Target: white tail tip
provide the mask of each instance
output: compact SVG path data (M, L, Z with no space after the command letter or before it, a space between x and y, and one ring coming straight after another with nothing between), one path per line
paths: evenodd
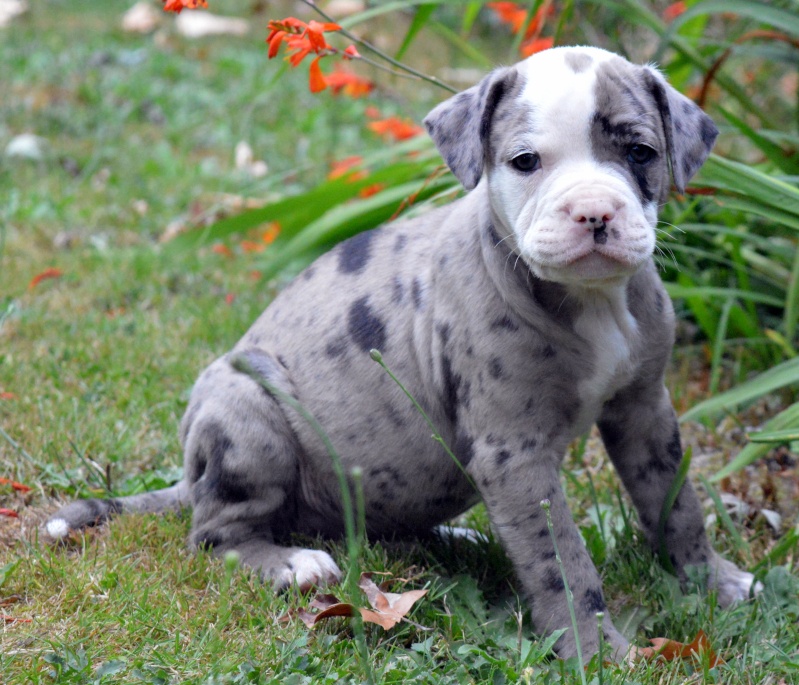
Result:
M62 518L53 518L46 523L46 532L53 538L58 539L66 537L69 533L70 529L66 520Z

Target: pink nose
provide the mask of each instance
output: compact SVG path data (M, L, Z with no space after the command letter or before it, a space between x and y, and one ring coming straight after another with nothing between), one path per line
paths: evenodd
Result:
M586 199L577 202L570 207L569 215L572 221L581 224L585 224L586 230L594 230L607 224L615 218L615 208L611 202L603 199Z

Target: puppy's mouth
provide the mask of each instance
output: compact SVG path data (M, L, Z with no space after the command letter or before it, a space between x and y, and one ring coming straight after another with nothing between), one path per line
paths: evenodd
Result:
M632 274L638 268L639 264L630 260L630 255L624 254L616 250L605 250L593 249L569 262L562 267L570 272L577 280L592 281L602 281Z
M588 286L605 284L623 279L635 273L643 262L640 255L602 245L597 245L585 250L576 251L557 263L544 263L532 261L531 266L534 273L544 279L565 283L582 284Z

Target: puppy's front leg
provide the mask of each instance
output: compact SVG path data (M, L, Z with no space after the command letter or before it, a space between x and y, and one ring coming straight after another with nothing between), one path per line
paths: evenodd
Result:
M569 587L573 594L577 625L584 659L589 659L598 649L599 643L596 613L606 612L603 627L604 639L608 647L607 656L624 657L629 644L614 627L605 609L600 578L590 558L567 505L559 480L559 471L562 455L546 448L537 448L532 440L511 441L490 436L475 441L468 469L482 495L495 531L514 565L518 577L531 604L533 621L537 632L548 633L564 627L567 631L556 644L555 649L561 657L567 658L576 655L576 648L561 570L556 561L553 542L547 526L546 515L540 504L545 499L550 501L554 532Z
M686 568L693 565L707 566L709 586L718 591L719 602L724 606L748 598L754 577L713 552L707 539L700 502L690 482L685 482L670 512L661 535L658 529L663 503L673 481L683 454L677 420L667 391L659 378L657 383L640 383L621 392L605 405L598 424L606 449L635 505L642 525L655 553L659 553L662 544L675 571L683 581L686 577Z

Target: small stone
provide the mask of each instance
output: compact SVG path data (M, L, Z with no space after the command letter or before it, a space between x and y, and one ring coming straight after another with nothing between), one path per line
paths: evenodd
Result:
M47 145L47 140L32 133L24 133L13 137L6 147L5 152L6 157L14 157L36 161L40 161L44 159Z

